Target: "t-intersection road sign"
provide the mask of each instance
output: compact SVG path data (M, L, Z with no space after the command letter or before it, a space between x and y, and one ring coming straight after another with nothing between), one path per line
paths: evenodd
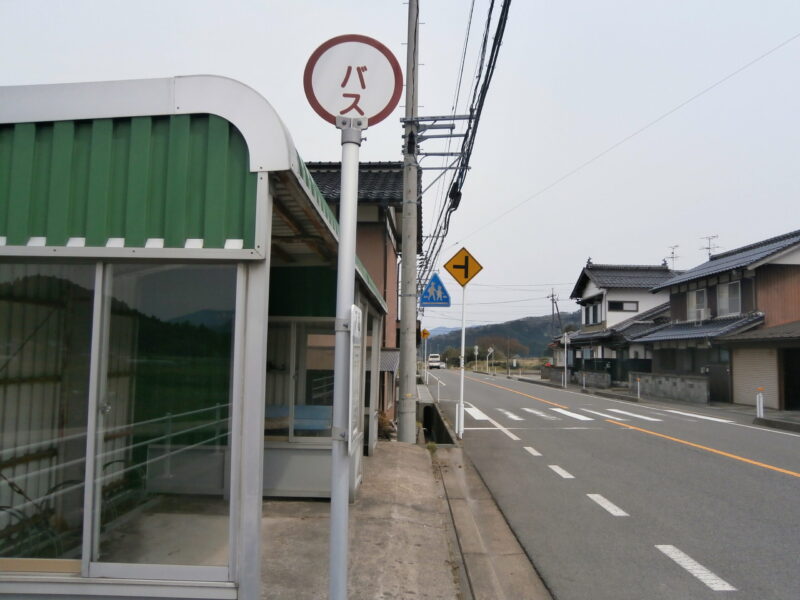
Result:
M463 287L476 275L484 268L478 262L465 248L461 248L444 266L445 268L456 281Z

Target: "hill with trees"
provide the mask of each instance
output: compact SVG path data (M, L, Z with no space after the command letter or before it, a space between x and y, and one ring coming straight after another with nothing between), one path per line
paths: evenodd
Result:
M560 333L557 322L553 331L551 314L537 317L529 317L501 323L471 327L467 327L465 337L465 351L468 361L472 358L474 345L479 345L479 354L483 356L490 345L494 348L497 358L505 358L507 351L511 356L534 357L549 356L551 353L547 347L553 336ZM444 353L447 348L460 348L461 329L440 335L432 335L428 341L428 352ZM565 330L572 330L580 328L580 310L573 313L561 312L561 322Z

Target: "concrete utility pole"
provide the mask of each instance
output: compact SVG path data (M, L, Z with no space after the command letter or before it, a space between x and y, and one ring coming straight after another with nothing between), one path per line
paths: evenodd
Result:
M416 370L417 254L417 217L418 195L417 136L418 131L417 116L417 75L418 55L417 42L419 17L417 0L409 0L408 18L405 112L404 143L404 191L402 221L401 317L400 338L400 392L398 426L398 441L412 443L416 442L416 407L417 403Z

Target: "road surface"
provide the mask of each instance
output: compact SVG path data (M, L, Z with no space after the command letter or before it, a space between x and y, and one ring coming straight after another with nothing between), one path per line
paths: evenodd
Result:
M751 421L731 412L687 404L633 403L468 372L465 381L465 429L463 445L538 571L557 600L632 600L729 598L800 600L800 435L750 425ZM454 402L458 397L458 371L436 373L447 385L441 389L443 411L453 423Z

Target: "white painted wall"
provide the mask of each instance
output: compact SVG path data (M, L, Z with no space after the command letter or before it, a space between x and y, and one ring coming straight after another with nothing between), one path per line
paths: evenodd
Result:
M606 316L606 326L610 328L619 323L666 302L669 300L669 290L664 290L655 294L651 293L647 290L637 289L615 289L613 288L608 290L604 303L603 311ZM638 301L639 305L639 312L625 312L607 311L608 301Z

